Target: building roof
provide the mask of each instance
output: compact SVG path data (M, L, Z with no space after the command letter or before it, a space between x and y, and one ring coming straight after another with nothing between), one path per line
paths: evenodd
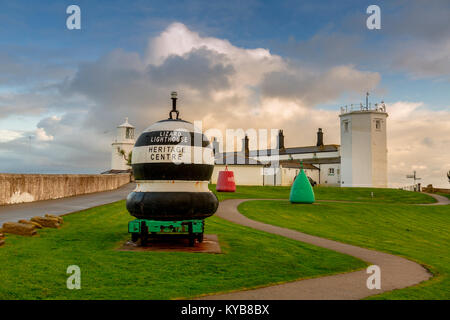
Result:
M302 168L301 160L296 159L294 160L282 160L279 162L282 167L285 168L294 168L298 169ZM319 170L319 168L318 168L312 164L308 163L303 163L303 167L304 169Z
M242 153L234 152L235 153L220 154L216 156L215 160L215 164L232 165L264 165L263 163L255 159L243 156Z
M320 158L316 158L302 159L303 163L305 164L309 163L310 164L316 164L314 165L321 164L340 164L341 162L341 158L340 156L338 157L334 157Z
M279 149L255 150L250 150L248 155L250 157L269 156L278 154L279 155L285 155L300 154L313 153L334 152L338 152L340 146L335 144L331 144L329 145L317 146L295 147ZM219 157L223 156L230 157L238 155L242 155L243 153L241 150L236 152L227 152L222 154L218 154Z
M316 146L296 147L290 148L286 148L283 153L283 150L280 150L280 154L297 154L311 153L330 152L337 152L339 149L339 145L331 144L329 145Z
M128 117L126 117L125 120L125 122L117 127L119 128L123 127L130 128L136 128L128 122Z

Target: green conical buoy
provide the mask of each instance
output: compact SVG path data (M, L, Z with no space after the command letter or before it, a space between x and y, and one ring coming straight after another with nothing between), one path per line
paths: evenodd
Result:
M315 202L315 198L313 189L303 169L303 164L301 171L296 178L291 188L289 201L292 203L301 203L310 204Z

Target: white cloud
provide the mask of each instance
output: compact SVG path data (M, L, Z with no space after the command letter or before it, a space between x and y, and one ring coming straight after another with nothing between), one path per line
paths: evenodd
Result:
M23 133L18 131L2 129L0 129L0 143L7 142L17 139L23 136Z
M47 134L45 130L42 128L38 128L35 130L35 134L37 141L51 141L55 138L51 135Z
M422 184L431 184L442 187L448 187L447 179L445 175L450 169L450 109L439 111L434 111L426 108L422 102L410 102L403 101L389 104L387 109L389 116L387 124L388 128L388 150L389 178L392 186L401 186L412 184L412 180L406 178L406 174L411 174L416 169L418 176L422 178Z

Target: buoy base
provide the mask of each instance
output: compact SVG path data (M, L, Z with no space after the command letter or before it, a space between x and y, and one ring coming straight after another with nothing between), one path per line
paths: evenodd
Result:
M292 205L293 204L313 204L314 202L315 201L307 202L300 202L290 201Z
M189 239L189 246L194 246L197 240L200 244L203 240L204 226L204 220L191 220L169 221L165 221L141 219L135 219L137 220L130 221L128 225L128 231L131 235L133 242L140 242L140 246L146 246L149 241L156 238L166 237L175 238L185 238Z

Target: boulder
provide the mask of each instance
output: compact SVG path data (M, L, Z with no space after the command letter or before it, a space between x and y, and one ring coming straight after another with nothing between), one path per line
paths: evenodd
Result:
M7 222L3 224L3 231L4 233L8 233L27 236L32 236L36 234L36 230L35 226L29 224L25 224L13 222Z
M51 214L45 214L45 217L50 218L52 218L57 219L59 224L62 224L63 222L63 218L59 216Z
M0 239L0 246L4 245L5 241L6 240Z
M0 233L0 239L6 238L5 237L3 233Z
M17 221L20 223L34 225L37 229L41 229L43 228L42 225L38 224L40 223L35 222L22 219L22 220Z
M60 226L58 219L47 217L42 217L36 216L31 219L32 222L35 222L39 224L44 227L53 228L59 228Z

